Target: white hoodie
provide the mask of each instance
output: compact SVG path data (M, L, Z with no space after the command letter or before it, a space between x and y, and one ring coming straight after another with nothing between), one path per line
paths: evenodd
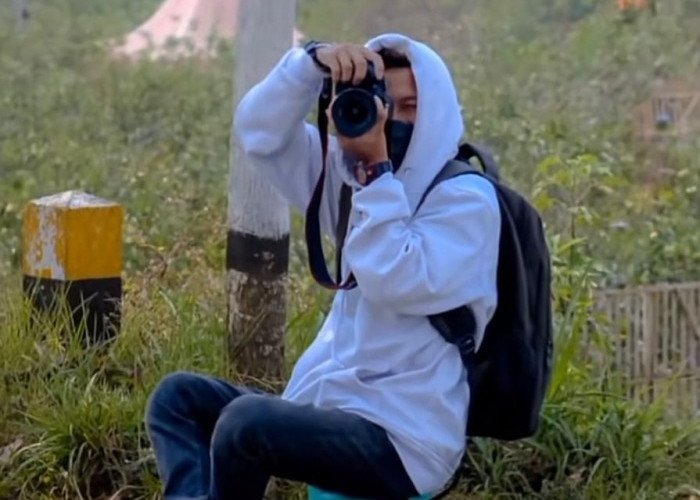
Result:
M375 50L384 47L396 49L410 59L418 89L418 108L412 139L403 164L396 174L388 173L353 194L351 219L344 249L344 272L353 271L358 285L354 290L338 292L322 329L297 364L282 398L329 408L339 408L362 416L385 428L418 492L422 494L439 490L454 474L464 451L469 398L466 373L456 348L445 341L431 326L426 316L469 303L478 322L477 347L481 342L485 326L495 310L500 213L493 185L476 175L465 175L443 182L433 190L416 215L412 214L423 193L445 163L456 155L464 129L459 102L449 71L439 56L427 46L395 33L369 40L368 47ZM321 150L318 129L304 121L315 106L324 76L303 49L291 49L266 78L245 95L235 114L235 134L251 163L276 186L292 204L304 214L321 169ZM349 172L336 140L331 137L328 175L321 216L322 228L332 236L337 218L340 185Z

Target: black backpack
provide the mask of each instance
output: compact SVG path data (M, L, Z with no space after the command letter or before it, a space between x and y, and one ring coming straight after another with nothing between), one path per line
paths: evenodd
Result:
M501 216L501 228L497 277L498 304L494 314L486 328L483 341L476 353L474 335L476 323L470 308L465 306L430 317L430 322L447 341L457 346L467 370L471 396L466 436L513 440L532 436L539 427L540 415L551 377L553 346L551 303L551 273L550 256L541 219L535 208L518 192L501 183L498 165L490 153L476 144L466 143L460 147L458 157L446 164L427 189L419 203L418 208L437 184L459 175L479 175L493 183L498 198ZM327 269L321 242L321 230L318 216L325 178L327 142L327 124L319 118L323 156L323 168L306 213L306 239L311 272L318 283L330 289L350 289L357 286L353 276L341 283L342 246L346 234L351 206L352 188L346 184L341 188L339 214L336 230L336 279L331 278ZM468 162L473 158L478 159L484 169L478 169Z
M431 323L447 341L458 346L467 370L471 394L467 433L471 437L486 437L504 440L515 440L531 436L538 430L542 408L551 377L553 349L553 339L550 256L541 219L535 208L519 193L501 182L498 165L487 150L466 142L460 148L458 157L447 164L430 185L421 202L427 197L431 189L441 182L459 175L480 175L492 182L498 198L501 216L501 229L497 275L498 304L494 314L486 328L484 338L478 351L474 352L473 333L476 327L474 316L467 306L430 317ZM484 170L477 169L468 162L473 158L478 159Z

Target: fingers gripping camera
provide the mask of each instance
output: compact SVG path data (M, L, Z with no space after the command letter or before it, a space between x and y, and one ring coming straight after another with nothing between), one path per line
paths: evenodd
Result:
M337 131L340 135L351 138L359 137L367 133L377 124L379 109L375 98L379 98L382 106L390 106L390 99L387 93L385 80L377 78L373 63L369 60L367 73L364 79L358 84L340 82L336 84L336 97L331 107L331 115Z

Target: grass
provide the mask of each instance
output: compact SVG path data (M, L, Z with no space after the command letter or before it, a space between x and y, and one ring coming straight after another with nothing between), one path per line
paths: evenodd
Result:
M143 426L144 404L157 381L173 370L194 370L237 380L226 359L225 239L226 189L234 54L227 48L216 64L120 64L105 57L99 42L129 30L159 2L59 0L37 3L27 34L16 35L6 5L0 6L0 398L0 499L159 499L161 494L152 453ZM620 273L630 282L659 278L698 279L697 219L700 166L697 144L671 145L665 150L676 173L651 196L635 170L642 153L630 138L623 110L638 99L654 72L671 76L700 73L692 58L692 25L676 7L661 11L660 18L623 26L609 19L604 8L574 24L550 21L563 11L542 0L532 9L514 1L493 2L441 0L425 11L404 0L391 3L372 1L304 0L299 13L302 30L320 38L360 40L377 30L406 29L436 44L451 61L468 113L471 133L495 147L510 179L540 202L550 229L555 266L557 357L550 397L540 432L534 438L511 444L475 440L455 499L689 499L700 490L700 423L686 416L667 413L662 398L649 405L625 397L625 388L608 366L592 363L583 341L587 331L595 333L595 348L609 353L604 322L592 314L592 291ZM20 290L21 214L27 200L69 189L82 189L125 204L124 327L109 351L84 350L75 335L65 338L62 317L33 322ZM289 285L288 370L314 336L330 304L331 295L315 286L308 276L300 218L294 216ZM608 225L624 216L632 229L622 235L611 234ZM470 25L478 27L480 49L467 51ZM304 498L300 485L288 485L284 498ZM660 233L652 245L639 245L652 230ZM594 78L604 91L595 92L590 85Z
M203 297L201 285L174 293L163 288L158 277L131 281L125 304L125 328L110 351L84 350L76 336L63 337L61 317L31 327L30 310L15 289L3 301L0 333L3 338L0 437L15 453L0 460L0 498L38 499L81 498L126 498L140 499L161 498L153 457L143 426L143 411L150 391L162 376L174 370L194 370L236 379L225 358L224 305L217 290ZM573 293L576 305L558 313L558 356L549 400L540 432L534 438L510 444L475 439L459 488L449 499L526 498L557 499L688 499L700 479L700 421L669 417L661 399L648 406L624 398L613 373L581 361L581 326L589 316L587 283L581 282ZM290 334L291 345L308 343L308 332L315 331L322 312L318 302L311 302L303 315L294 313ZM288 485L284 498L301 499L300 485ZM569 277L559 274L560 288Z

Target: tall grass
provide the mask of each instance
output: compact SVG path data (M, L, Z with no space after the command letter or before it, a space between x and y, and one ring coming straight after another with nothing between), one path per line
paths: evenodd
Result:
M120 492L120 498L159 498L160 490L153 458L143 426L143 413L148 395L161 376L175 370L193 370L236 379L225 361L223 315L204 307L194 291L182 291L174 298L154 282L132 283L140 292L127 297L125 329L108 352L84 350L76 337L64 339L60 321L30 327L29 310L16 290L2 303L3 318L0 334L3 341L0 438L13 453L0 461L0 498L14 499L57 498L98 498ZM662 399L648 406L625 399L613 373L590 363L579 341L590 314L588 304L590 289L582 282L573 293L578 296L574 307L557 315L557 356L552 387L541 429L536 437L511 445L475 439L463 473L463 481L451 498L636 499L688 498L700 479L700 422L668 419ZM322 312L315 303L308 303L291 333L293 353L301 351ZM299 487L289 492L289 499L299 495ZM569 282L560 275L560 285Z
M605 321L597 322L593 310L591 273L587 271L572 273L568 267L559 267L556 278L556 289L569 298L558 309L556 317L556 354L551 386L540 430L535 437L513 444L504 444L478 439L473 442L469 461L465 467L464 490L471 492L483 492L483 498L598 499L636 500L641 499L688 499L700 486L700 420L689 415L679 416L669 411L663 397L659 397L650 404L627 398L625 385L608 364L599 362L601 356L593 356L583 346L601 353L610 352L612 339L606 336ZM567 247L555 248L555 258L570 258Z

